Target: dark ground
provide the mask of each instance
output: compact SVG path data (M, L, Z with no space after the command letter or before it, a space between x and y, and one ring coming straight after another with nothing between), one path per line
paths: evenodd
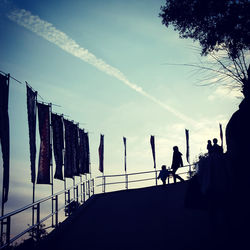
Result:
M191 209L185 208L184 203L188 182L164 186L151 187L139 189L121 191L103 194L99 194L92 196L84 206L82 206L76 214L62 223L59 229L53 231L46 241L41 245L39 249L58 249L62 250L67 249L99 250L112 249L120 250L127 249L168 249L172 250L181 249L189 250L202 249L211 249L209 244L211 244L209 230L209 216L206 210Z

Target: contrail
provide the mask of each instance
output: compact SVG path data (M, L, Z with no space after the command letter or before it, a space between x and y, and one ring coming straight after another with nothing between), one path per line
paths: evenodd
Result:
M193 124L196 122L182 113L167 105L162 102L153 96L144 91L141 87L129 81L125 75L121 71L116 68L111 66L101 59L97 57L86 49L82 47L69 37L63 32L57 29L50 23L39 18L39 16L32 15L32 13L24 9L16 9L8 14L7 15L8 18L19 25L24 27L29 30L33 32L59 47L70 54L92 65L101 71L119 80L125 84L129 87L160 106L186 122Z

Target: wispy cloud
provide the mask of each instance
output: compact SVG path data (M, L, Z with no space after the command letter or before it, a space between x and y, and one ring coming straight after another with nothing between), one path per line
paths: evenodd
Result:
M162 102L142 89L141 87L134 83L128 80L128 78L118 69L110 65L103 60L97 57L86 49L82 47L75 41L69 37L63 32L55 28L52 24L48 22L43 20L38 16L33 15L32 13L24 9L16 9L13 11L6 15L9 19L42 37L52 43L56 45L65 51L78 58L88 63L103 72L119 80L126 85L138 93L149 99L153 102L159 105L163 108L186 122L193 124L196 123L191 118Z
M234 99L243 97L242 93L237 89L230 89L230 88L223 85L222 86L218 86L212 94L208 96L208 100L211 101L213 101L219 98L230 99Z

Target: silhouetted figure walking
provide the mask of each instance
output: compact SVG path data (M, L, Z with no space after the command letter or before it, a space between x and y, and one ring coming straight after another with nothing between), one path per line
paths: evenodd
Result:
M163 185L166 185L166 180L169 176L169 172L166 168L166 165L162 165L162 169L159 174L158 179L161 179L163 183Z
M212 146L213 148L211 140L208 140L207 142L207 146L208 154L210 155L212 152Z
M211 149L211 153L214 154L219 155L223 154L223 152L222 147L217 144L218 142L217 138L214 138L213 140L213 144Z
M184 181L184 179L180 177L180 176L176 174L176 172L179 167L183 167L182 154L179 150L177 146L174 146L173 149L173 154L172 163L171 167L174 180L174 183L176 183L176 178L180 180L180 181Z

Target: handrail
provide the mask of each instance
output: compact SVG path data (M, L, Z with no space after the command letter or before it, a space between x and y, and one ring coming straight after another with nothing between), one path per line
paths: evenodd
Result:
M71 190L77 186L81 185L80 184L80 183L76 185L74 185L64 190L60 191L59 192L54 194L41 199L36 201L37 202L31 203L21 208L6 214L4 216L0 217L0 221L1 221L7 218L8 217L12 216L19 213L31 208L37 205L37 204L45 202L55 197L64 193L69 190Z
M8 236L6 242L1 241L0 250L8 246L15 241L27 233L35 229L39 230L39 226L45 221L51 217L56 216L56 221L55 225L58 226L58 214L62 209L66 209L72 202L76 201L80 203L84 203L86 201L86 197L89 197L94 194L94 187L103 187L103 192L105 192L105 186L115 184L126 184L125 189L128 189L128 184L132 183L152 180L156 180L156 186L157 184L157 174L160 170L156 170L148 171L119 174L98 176L89 180L82 180L78 183L71 186L54 194L41 199L36 201L16 210L4 215L5 216L0 217L0 221L2 224L7 226L7 232ZM10 230L11 222L10 224L11 217L31 208L36 210L37 221L26 229L20 233L11 238L10 237ZM45 202L51 200L56 203L55 209L52 208L52 212L44 218L40 219L40 204ZM132 180L127 179L129 176L138 175L144 175L149 173L155 173L155 177ZM105 178L109 178L112 177L125 177L125 181L110 182L106 183ZM63 194L65 195L65 203L62 207L58 207L58 197ZM191 172L191 166L197 165L195 164L189 164L180 168L189 167L189 171L178 173L183 174ZM93 179L98 179L103 178L103 182L100 184L95 183ZM74 194L72 199L70 199L70 191L73 190ZM50 227L55 227L52 221L52 226ZM78 187L80 187L80 191L79 193ZM66 198L67 194L69 196ZM7 220L7 222L3 221Z
M92 178L89 180L82 180L78 183L58 192L54 194L38 200L23 207L4 215L0 218L0 222L7 227L7 235L5 243L1 237L0 244L0 250L8 246L15 241L27 233L35 229L35 228L39 229L39 227L43 222L47 220L51 217L56 216L56 226L58 226L58 212L67 207L74 201L79 201L79 198L81 198L80 203L84 203L86 195L90 197L94 192L94 179ZM15 215L19 214L31 208L37 210L37 222L30 226L20 233L11 238L10 239L10 235L11 217ZM40 220L40 204L45 202L51 200L57 203L54 210L52 206L52 212ZM74 198L70 199L70 195L67 201L65 197L65 203L62 207L58 207L58 197L63 194L68 194L69 196L72 189L74 193ZM78 192L78 188L80 185L80 192ZM49 227L55 227L52 221L52 226ZM88 189L84 187L86 186L88 185ZM82 190L82 185L84 188ZM84 196L84 199L81 197ZM3 221L7 220L7 222Z
M140 174L153 173L161 171L160 169L158 170L154 170L141 172L129 173L124 174L112 175L108 175L94 177L96 178L111 177L118 177L128 175L136 175ZM195 163L191 164L190 164L179 167L180 168L189 167L195 165Z

